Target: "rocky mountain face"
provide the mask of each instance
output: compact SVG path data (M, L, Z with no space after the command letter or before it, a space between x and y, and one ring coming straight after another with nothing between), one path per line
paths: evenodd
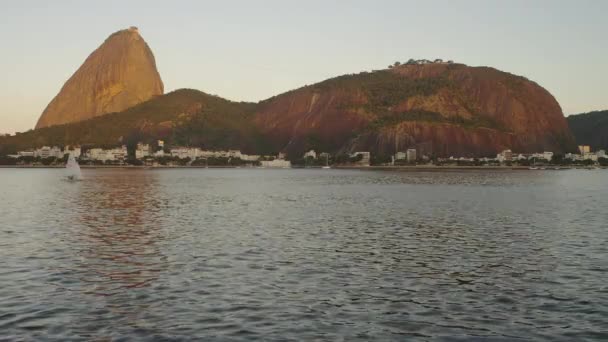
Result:
M607 110L567 116L567 120L571 130L574 135L578 145L589 145L594 151L596 150L603 149L608 150L608 110Z
M470 67L460 64L435 63L406 65L373 72L342 76L280 95L260 103L254 120L262 132L278 146L295 154L310 148L348 152L360 150L388 155L409 148L417 148L421 153L440 156L491 155L505 149L521 152L553 151L559 153L575 150L575 144L559 104L545 89L527 79L485 67Z
M132 28L114 34L86 60L44 112L35 131L0 140L6 152L29 145L82 144L116 145L135 138L150 141L163 138L168 144L227 149L238 148L253 153L286 151L291 158L298 158L309 149L337 154L368 150L377 156L386 156L415 147L420 155L439 156L491 156L507 148L517 153L551 151L558 154L576 150L576 145L560 106L550 93L537 84L524 78L486 67L474 67L450 63L410 63L382 70L341 76L285 93L257 103L236 103L193 90L182 90L162 96L163 88L151 51L136 30Z
M119 112L150 99L155 96L163 94L163 84L157 70L154 55L135 27L117 32L108 37L105 42L88 57L83 64L70 78L64 85L59 93L48 105L39 119L35 128L39 128L81 121L112 112Z

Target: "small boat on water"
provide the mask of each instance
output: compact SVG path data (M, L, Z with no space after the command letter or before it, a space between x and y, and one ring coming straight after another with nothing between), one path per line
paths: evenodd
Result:
M79 164L78 163L72 154L70 153L68 160L66 164L66 179L69 181L78 181L82 180L82 175Z

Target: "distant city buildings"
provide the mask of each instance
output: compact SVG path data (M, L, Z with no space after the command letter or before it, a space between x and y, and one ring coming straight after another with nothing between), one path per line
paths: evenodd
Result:
M33 157L35 156L35 152L33 151L20 151L17 153L17 157Z
M396 161L397 160L404 160L408 157L407 156L406 152L397 152L394 157Z
M104 162L111 161L119 161L121 162L127 159L128 154L127 151L127 147L124 145L118 148L107 149L97 148L93 148L87 151L88 152L82 156L86 159L95 160Z
M590 146L586 145L581 145L579 146L578 147L579 153L582 155L584 155L591 152L591 150Z
M310 157L314 159L317 159L317 153L313 150L309 150L311 151L306 152L303 157L303 158L307 159L306 158Z
M147 144L138 143L136 147L135 154L136 159L143 159L150 156L152 151L150 146L151 145Z
M178 147L170 149L169 155L176 158L181 159L186 159L188 158L192 160L210 158L237 158L245 161L249 161L253 162L257 161L262 157L259 155L251 155L243 154L240 150L216 151L204 150L200 148L182 147ZM158 155L159 151L155 156L164 156L164 152L162 155Z
M291 168L291 162L287 160L281 159L273 159L275 160L268 161L264 160L260 161L260 163L262 167L273 168Z
M43 147L38 149L34 151L34 157L45 158L53 157L56 158L61 158L64 156L64 152L58 147L54 147L44 146Z
M208 165L208 159L214 165L242 165L283 168L292 166L284 153L280 153L276 156L250 155L243 153L239 150L206 150L196 147L184 147L176 146L169 149L164 149L164 142L159 140L157 150L150 144L138 143L135 148L134 155L136 159L141 161L146 165ZM438 158L431 158L425 155L419 157L415 148L411 148L404 151L399 151L389 160L384 160L382 165L395 165L397 161L412 163L419 161L445 163L457 163L461 165L491 165L511 163L522 165L540 164L554 162L555 156L553 152L548 151L533 153L514 153L509 149L504 150L493 158L460 157ZM61 159L70 154L85 161L112 164L129 162L127 146L122 146L108 149L100 148L91 148L83 151L80 147L67 147L63 149L56 146L44 146L35 149L20 151L7 157L22 159L21 163L37 163L50 158ZM325 164L329 165L329 159L338 164L357 166L371 166L371 153L367 151L355 152L349 155L336 156L332 159L330 154L325 152L318 154L314 149L303 154L304 159L315 159L322 158ZM567 164L574 164L605 163L602 158L608 159L605 149L592 152L590 146L580 145L578 153L568 153L563 156L559 156L558 163L563 160ZM24 158L35 158L30 160Z
M511 162L513 159L513 154L511 150L509 149L505 150L504 150L496 156L496 160L502 163L505 162Z

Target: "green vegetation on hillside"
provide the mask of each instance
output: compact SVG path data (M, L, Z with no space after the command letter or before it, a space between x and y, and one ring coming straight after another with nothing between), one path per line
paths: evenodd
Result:
M211 149L253 149L264 148L264 142L250 122L256 104L233 102L194 90L182 89L153 99L119 113L113 113L77 123L54 126L18 134L14 136L0 138L0 154L9 154L17 151L35 147L76 145L110 147L124 144L132 145L139 141L152 142L158 139L165 140L167 144L186 145Z
M607 110L567 116L567 121L578 145L589 145L593 150L604 149L608 149L608 110Z
M416 96L428 96L434 94L440 89L450 85L449 81L443 77L412 79L398 74L390 70L374 70L376 71L344 75L328 79L313 85L310 85L275 96L260 102L260 104L265 104L274 100L279 96L288 95L308 88L314 92L323 92L333 90L340 90L355 93L361 91L368 97L369 103L366 109L372 112L382 112L391 107L396 105L409 97Z
M369 100L369 104L366 109L370 111L382 111L398 104L409 97L416 96L428 96L434 94L440 89L450 84L444 77L413 79L404 77L390 70L380 70L372 72L364 72L357 74L339 76L319 83L311 86L314 90L321 91L325 91L330 89L361 90L366 94Z
M403 122L409 122L413 121L420 122L424 122L445 123L457 125L467 128L481 128L481 127L501 130L505 132L505 128L496 121L486 116L480 116L470 119L459 117L445 117L439 113L434 112L417 110L397 113L382 116L373 121L370 127L371 129L393 126Z

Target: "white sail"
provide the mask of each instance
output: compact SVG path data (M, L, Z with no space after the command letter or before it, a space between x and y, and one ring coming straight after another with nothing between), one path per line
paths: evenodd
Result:
M72 180L81 180L82 176L79 164L77 162L72 154L70 153L66 166L67 179Z

